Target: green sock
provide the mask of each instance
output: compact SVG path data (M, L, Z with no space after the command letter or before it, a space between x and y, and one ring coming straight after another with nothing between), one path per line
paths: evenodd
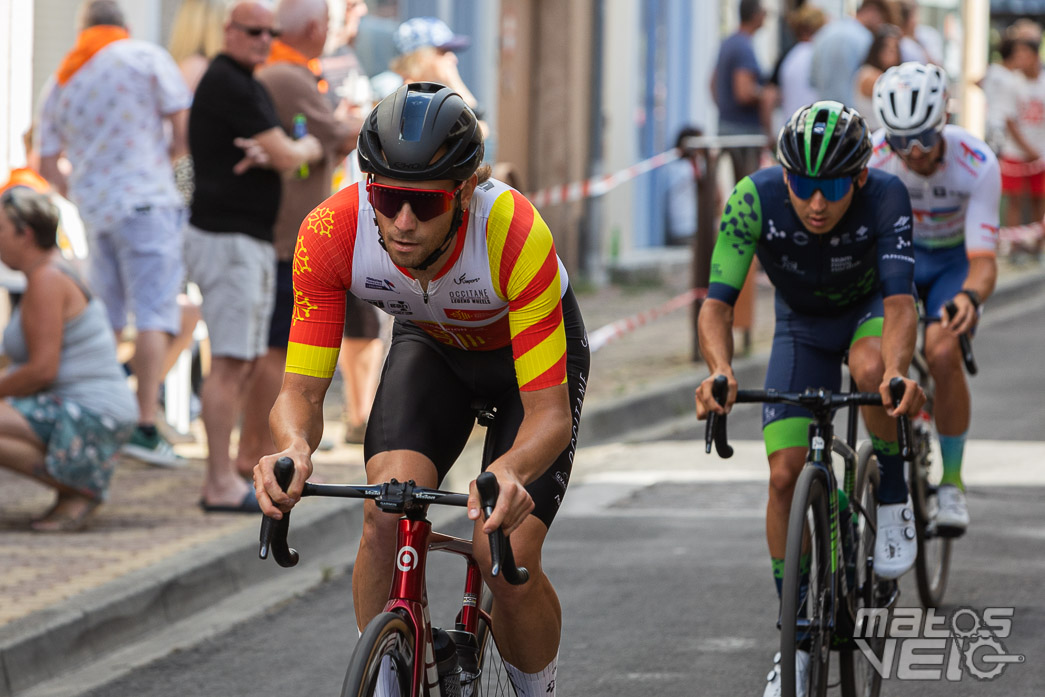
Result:
M785 560L771 557L771 561L773 576L779 598L782 594L782 584L785 564ZM808 586L808 580L811 563L811 553L805 553L800 560L800 587L804 588Z
M955 436L939 436L943 467L943 472L941 480L941 484L955 485L964 492L965 488L961 478L961 469L966 433Z
M779 598L782 594L782 583L784 572L784 568L785 560L771 557L771 561L773 577L777 592Z

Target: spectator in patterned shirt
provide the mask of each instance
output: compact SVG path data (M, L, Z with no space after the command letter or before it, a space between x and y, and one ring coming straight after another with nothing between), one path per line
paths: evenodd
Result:
M44 94L40 125L41 173L62 193L76 203L87 229L90 252L88 276L91 288L104 301L112 328L120 335L133 314L136 333L133 367L137 379L138 427L124 451L154 465L169 466L182 462L155 428L155 415L164 362L173 336L179 332L181 318L177 298L184 276L182 255L183 202L175 186L171 162L186 152L187 108L192 98L170 54L152 43L130 39L121 7L113 0L91 0L82 7L79 37ZM73 167L68 179L59 168L58 162L63 153Z

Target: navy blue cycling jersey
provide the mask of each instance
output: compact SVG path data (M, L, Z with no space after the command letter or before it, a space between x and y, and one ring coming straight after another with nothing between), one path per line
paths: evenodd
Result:
M835 316L878 293L883 297L912 293L914 261L912 246L912 212L908 191L899 178L879 170L870 170L865 185L855 190L849 208L834 229L824 234L812 234L803 225L792 206L780 165L759 171L738 182L727 202L713 254L708 297L732 304L736 301L755 253L781 298L794 310L803 314Z

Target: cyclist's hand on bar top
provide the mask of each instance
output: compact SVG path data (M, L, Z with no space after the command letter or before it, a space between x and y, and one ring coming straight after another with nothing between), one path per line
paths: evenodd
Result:
M900 415L914 416L919 413L926 400L926 396L920 385L914 380L903 376L891 375L886 375L880 385L879 390L883 403L889 416L894 417ZM898 405L893 403L889 388L890 381L897 377L901 377L905 387L903 399Z
M507 536L518 528L534 508L534 502L525 488L524 483L514 472L495 461L488 467L487 471L494 473L499 484L499 494L493 513L483 524L483 533L490 534L500 527ZM474 479L469 486L468 517L474 521L481 518L481 506Z
M284 511L288 513L300 499L304 484L312 474L313 466L309 448L297 448L293 446L281 452L262 457L254 468L254 487L258 502L264 515L280 520ZM276 479L274 472L275 462L282 457L289 457L294 463L294 475L287 492L283 491Z
M955 336L968 332L975 326L978 320L977 308L965 293L959 293L941 309L941 325Z
M731 373L714 373L705 378L698 387L695 395L697 419L702 420L706 419L709 412L728 414L736 398L738 386L735 377ZM716 377L723 375L728 379L729 388L725 405L721 405L714 397L712 388Z

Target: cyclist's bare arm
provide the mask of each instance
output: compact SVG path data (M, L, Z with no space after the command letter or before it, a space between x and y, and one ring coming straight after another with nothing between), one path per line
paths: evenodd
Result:
M720 300L706 299L701 306L698 323L698 330L701 351L708 365L710 374L697 388L695 398L698 419L705 419L709 410L727 414L736 397L737 385L731 366L734 349L732 329L734 317L734 307ZM725 375L729 382L729 393L725 407L719 405L712 395L712 385L716 375Z
M994 289L997 277L997 267L995 255L981 254L970 258L968 275L963 285L963 289L971 291L976 294L981 303L988 298ZM969 296L964 293L959 293L952 299L958 311L953 318L944 313L943 326L950 330L955 335L965 333L975 326L978 320L977 307Z
M524 486L539 477L569 444L573 435L568 388L566 383L542 389L520 392L524 415L512 447L489 466L488 470L496 475L500 488L500 494L492 516L485 521L484 530L487 534L501 526L506 534L510 534L525 520L535 506ZM471 482L468 515L474 520L479 518L480 508L475 483Z
M307 376L289 372L285 374L283 385L270 414L270 427L274 441L279 452L261 458L254 471L255 487L259 503L264 514L277 519L282 517L281 511L289 511L300 498L304 483L312 474L311 454L319 446L323 428L323 400L332 379ZM276 481L273 470L276 460L284 456L288 457L295 463L294 478L287 492L283 491Z
M890 416L901 414L912 415L917 413L925 401L925 394L915 381L905 377L913 356L917 336L918 318L914 297L906 294L899 294L883 298L884 312L881 345L881 352L885 371L879 392ZM905 390L903 399L899 405L893 404L889 389L890 380L896 377L902 378L905 383Z

